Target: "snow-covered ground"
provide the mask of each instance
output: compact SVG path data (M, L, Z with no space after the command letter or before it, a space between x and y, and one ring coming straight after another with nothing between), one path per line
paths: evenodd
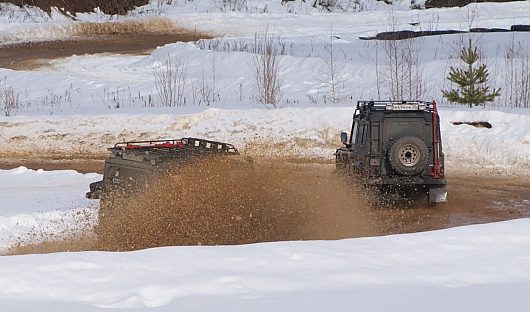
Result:
M84 197L88 184L101 179L100 174L81 174L74 171L56 171L30 170L23 167L11 170L0 170L0 195L2 199L0 217L0 253L12 245L18 243L27 243L58 238L63 233L78 232L85 229L91 229L97 217L97 203L89 200Z
M246 1L250 6L239 11L220 12L219 1L174 1L172 6L157 7L158 0L123 19L98 13L80 14L76 23L55 12L51 18L36 11L26 18L27 11L8 5L0 6L0 42L61 39L86 35L86 22L106 25L112 21L153 30L183 28L206 32L224 37L193 43L175 43L160 47L148 56L106 54L74 56L52 61L37 70L18 71L0 68L0 88L14 90L21 103L11 117L0 117L0 155L4 157L65 157L104 156L105 148L116 141L197 136L231 142L248 154L272 156L277 155L332 159L340 131L349 128L355 100L378 97L376 65L383 50L380 42L358 40L358 36L369 36L392 29L418 30L465 29L472 27L509 27L514 24L530 24L530 1L498 4L482 3L460 8L409 11L410 0L391 7L379 1L359 1L364 7L326 13L297 1L284 7L277 1ZM2 311L92 311L107 308L205 311L226 310L360 311L530 311L530 220L524 219L493 224L479 225L422 233L336 241L290 242L228 247L171 247L124 253L87 252L0 257L0 303ZM418 41L418 58L426 77L424 99L438 99L443 105L441 112L444 150L449 172L472 168L484 173L528 175L530 168L530 111L502 106L505 96L486 109L453 107L442 102L440 89L449 87L444 79L450 66L455 64L462 35L428 37ZM91 228L97 218L97 205L83 197L88 184L101 176L67 171L45 172L21 168L0 171L0 252L13 243L50 239ZM254 43L254 35L267 27L280 37L285 50L280 58L282 81L282 109L269 109L256 103L253 70L253 54L243 47ZM529 33L496 33L474 35L490 68L492 82L503 88L507 76L505 51L517 45L529 50ZM167 56L187 62L186 107L161 107L153 73ZM329 81L325 74L328 64L330 39L334 45L336 62L342 70L339 76L340 97L336 103L329 103ZM204 82L215 95L206 106L196 90ZM451 122L488 121L492 129L455 124Z

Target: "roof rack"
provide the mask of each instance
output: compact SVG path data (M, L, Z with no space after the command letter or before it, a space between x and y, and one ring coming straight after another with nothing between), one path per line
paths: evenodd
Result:
M201 153L207 152L214 153L229 154L238 155L239 153L237 149L232 144L196 138L184 138L180 139L161 140L141 141L130 141L117 143L112 147L107 150L117 154L130 153L145 153L163 155L177 154L184 151Z
M424 101L411 101L407 100L399 101L384 101L365 100L357 102L357 110L370 111L421 111L432 112L433 110L432 102Z

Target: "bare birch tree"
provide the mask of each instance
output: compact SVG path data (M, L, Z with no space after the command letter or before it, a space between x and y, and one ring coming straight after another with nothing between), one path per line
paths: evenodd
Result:
M16 110L20 109L20 97L19 95L12 86L7 86L7 79L4 79L3 84L0 79L0 111L3 111L6 117L12 116Z
M256 96L259 103L277 108L281 99L281 85L278 49L275 43L275 35L267 29L263 33L255 34L255 42L253 60L256 89Z
M341 39L333 33L333 29L331 29L329 37L329 44L324 47L327 53L326 66L326 73L327 81L324 81L325 85L327 85L329 98L332 103L337 103L340 99L341 95L343 91L340 87L341 82L340 80L340 76L344 70L336 63L336 53L335 49L334 40Z
M187 64L182 60L168 56L167 57L159 61L159 66L154 68L153 72L155 79L155 84L158 95L159 95L162 106L168 107L175 106L185 106L186 100L184 95L187 75Z
M504 86L504 104L510 107L530 108L530 51L522 42L516 42L513 37L511 41L507 47L506 45L504 57L505 63L503 76Z
M390 40L384 40L382 44L383 50L383 60L381 65L376 60L376 74L378 90L382 97L386 97L392 100L405 99L420 99L426 94L423 68L420 64L421 49L423 41L417 37L412 39ZM390 17L391 29L395 31L397 22L395 18ZM379 53L375 55L378 57Z

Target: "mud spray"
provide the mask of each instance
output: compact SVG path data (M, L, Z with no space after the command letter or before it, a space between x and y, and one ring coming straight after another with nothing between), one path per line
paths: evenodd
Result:
M244 162L229 160L216 160L189 166L180 171L172 171L156 179L131 196L112 197L112 202L104 200L100 212L100 222L97 229L99 249L110 250L127 250L172 245L226 245L288 240L327 238L338 238L352 234L352 229L361 227L363 201L339 178L316 167L288 165L273 162L250 165Z

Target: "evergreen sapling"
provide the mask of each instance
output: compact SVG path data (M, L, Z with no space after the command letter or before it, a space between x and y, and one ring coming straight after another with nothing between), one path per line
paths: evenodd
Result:
M482 105L486 102L490 102L494 101L495 97L500 96L500 89L494 89L490 92L489 86L487 85L489 74L485 64L481 64L477 67L475 63L479 60L479 54L476 47L473 47L471 38L469 40L469 44L467 48L462 48L460 55L460 59L467 65L467 68L463 69L451 67L447 79L458 85L457 89L451 89L450 91L442 90L443 95L450 102L469 105L470 109L474 105Z

